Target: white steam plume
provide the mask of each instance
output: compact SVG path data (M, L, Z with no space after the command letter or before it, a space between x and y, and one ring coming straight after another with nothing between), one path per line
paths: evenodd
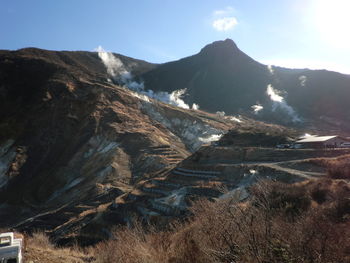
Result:
M179 90L173 91L170 95L170 103L168 104L172 104L182 108L189 109L190 107L180 98L185 94L186 90L187 89L181 89Z
M238 118L233 116L232 116L228 118L231 120L239 123L243 122Z
M192 109L195 110L199 110L199 105L195 103L192 104Z
M163 92L164 91L159 92L155 92L152 90L147 90L147 91L143 89L143 85L139 84L138 87L136 84L137 89L133 89L133 88L127 85L129 89L133 90L137 92L135 96L139 97L140 99L140 95L145 96L148 98L150 98L172 105L186 109L190 109L189 105L184 102L181 98L186 91L186 89L178 90L176 90L171 93ZM143 101L144 100L146 98L142 97Z
M238 123L242 122L239 118L232 116L226 116L226 113L223 111L217 111L216 114L218 117L226 119L237 122L240 122Z
M257 115L261 110L263 110L264 107L260 104L258 104L251 106L251 107L253 111L253 113Z
M299 78L300 84L301 87L305 87L307 79L307 77L303 75L302 74Z
M118 80L128 88L133 91L134 91L133 95L145 101L150 101L148 98L156 99L165 103L187 109L190 109L190 106L183 101L181 97L186 93L186 89L175 90L171 93L163 92L155 92L151 90L145 90L144 85L145 84L134 81L132 74L127 70L121 60L113 55L111 52L107 52L100 46L95 50L107 69L107 73L114 79L112 80ZM199 105L193 104L192 109L199 109Z
M217 115L220 117L225 117L225 114L227 114L223 111L217 111L216 114Z
M267 87L267 91L266 91L272 101L279 103L281 103L285 100L284 99L282 96L278 95L277 90L276 92L270 83Z
M267 67L271 75L274 75L274 70L272 66L273 65L267 65Z
M98 54L98 55L104 64L107 70L107 73L113 78L115 78L123 75L128 73L120 59L114 56L111 52L107 52L100 46L99 46L94 50L99 53Z
M278 108L282 109L283 110L291 117L293 122L300 122L301 120L298 116L293 108L285 102L284 98L277 93L279 92L275 90L271 84L270 83L267 87L267 91L266 91L268 95L273 102L273 106L272 110L274 111Z
M208 143L212 142L217 141L222 137L222 134L214 134L208 137L199 137L199 140L204 143Z

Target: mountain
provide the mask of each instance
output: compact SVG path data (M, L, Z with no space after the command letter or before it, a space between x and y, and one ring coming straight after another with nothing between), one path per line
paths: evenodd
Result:
M257 100L262 100L266 87L270 80L266 66L255 61L238 49L235 43L232 40L228 39L224 41L218 41L206 46L196 55L185 58L178 61L163 64L150 71L145 72L141 77L144 79L146 88L154 90L164 90L169 92L179 89L187 89L185 100L191 104L196 103L200 105L203 109L214 112L217 111L224 111L230 113L238 112L240 110L249 110L252 105L256 104Z
M184 100L189 104L196 103L203 109L211 112L222 111L231 114L235 114L239 112L252 112L252 105L259 105L263 107L262 111L256 112L256 117L266 120L283 123L307 125L311 122L319 127L326 124L325 130L338 125L340 130L350 130L349 121L350 112L347 106L350 93L350 76L324 70L292 69L264 65L254 60L242 52L231 39L212 43L203 48L198 54L172 62L162 64L142 74L140 78L144 80L146 89L167 91L169 92L180 89L186 89ZM270 95L267 93L270 84Z
M56 243L61 245L78 243L88 245L110 237L111 229L120 224L131 224L134 217L163 227L170 219L186 216L192 201L203 197L213 200L221 197L225 188L230 192L240 188L245 197L244 187L259 178L273 177L286 182L293 182L325 174L325 168L304 159L327 157L349 153L345 150L334 152L288 150L274 148L277 143L288 143L311 128L317 133L332 125L338 130L346 126L348 111L346 104L349 76L325 71L296 70L265 66L241 52L232 40L217 41L205 47L196 55L177 61L158 65L116 54L96 52L49 51L33 48L10 51L0 50L0 218L0 228L8 228L31 232L36 229L45 230ZM252 105L261 105L262 110L252 113ZM192 103L200 104L201 110L189 108ZM187 89L182 99L177 90ZM284 126L275 123L285 123L293 127ZM307 166L309 171L302 171Z
M67 52L49 51L30 48L16 51L0 51L0 204L1 228L13 228L31 232L35 229L43 229L49 231L58 243L64 244L73 237L78 238L82 243L89 244L106 237L106 229L118 223L128 223L140 207L131 203L116 211L111 208L114 200L133 192L140 182L167 172L198 149L204 143L209 143L230 129L250 130L257 125L268 126L245 117L224 116L197 110L187 110L157 101L118 85L111 83L107 70L96 52ZM114 54L123 64L124 69L136 74L153 69L156 65ZM103 225L98 231L94 228L96 224Z

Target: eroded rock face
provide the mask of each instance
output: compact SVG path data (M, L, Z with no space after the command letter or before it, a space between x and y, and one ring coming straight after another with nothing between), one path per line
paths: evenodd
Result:
M137 182L176 164L184 159L202 143L195 138L200 136L205 138L214 133L223 133L232 127L235 123L216 119L215 115L178 108L151 100L143 100L127 89L107 82L106 70L96 55L88 52L83 53L53 52L32 49L13 52L0 51L0 128L0 184L0 205L1 227L13 227L29 231L35 228L41 228L52 231L54 237L60 240L70 235L96 239L105 237L102 231L95 231L94 225L100 224L104 230L119 222L124 223L131 219L122 210L115 213L116 221L107 218L101 219L100 215L117 198L131 191ZM143 71L147 64L135 60L130 62L134 70ZM133 207L126 209L133 211Z
M136 216L148 221L163 222L170 218L185 214L189 204L199 198L217 198L223 194L224 188L232 190L231 194L243 199L247 196L244 187L254 182L258 174L266 176L274 173L281 178L288 177L291 181L311 175L277 164L258 164L254 162L268 162L270 157L286 161L289 157L273 148L276 140L286 140L296 135L295 131L279 126L256 121L244 116L226 116L224 112L212 114L203 111L184 109L165 104L110 82L108 72L96 53L84 52L57 52L29 49L12 52L0 51L0 228L9 227L21 230L46 229L59 245L77 241L87 245L109 237L111 228L117 224L129 224ZM145 62L119 56L128 71L139 76L156 66ZM237 49L229 40L226 48ZM202 53L212 53L212 50L203 50ZM270 149L260 149L262 145Z
M219 139L226 129L221 129L213 126L202 120L198 118L189 117L185 117L186 113L177 112L173 112L173 110L168 110L164 111L161 107L157 107L157 104L151 103L143 100L142 105L142 110L151 118L156 121L160 123L181 139L192 153L197 150L205 143L210 143L211 141L215 141Z

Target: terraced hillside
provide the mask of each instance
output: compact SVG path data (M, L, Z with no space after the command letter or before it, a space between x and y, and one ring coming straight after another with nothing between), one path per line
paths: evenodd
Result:
M164 221L165 217L169 219L187 214L192 202L201 198L215 199L233 195L242 201L249 196L249 187L260 180L265 179L270 179L288 183L293 183L325 177L327 168L325 164L339 156L350 154L350 149L328 149L324 150L308 149L278 149L274 147L259 147L230 145L218 146L227 142L227 136L238 133L230 132L222 140L212 145L203 147L169 171L161 175L156 175L150 179L139 182L135 189L122 199L116 200L114 205L117 206L126 201L134 203L139 214L144 220L153 222ZM240 135L246 138L247 134L244 133ZM268 134L265 139L269 138Z

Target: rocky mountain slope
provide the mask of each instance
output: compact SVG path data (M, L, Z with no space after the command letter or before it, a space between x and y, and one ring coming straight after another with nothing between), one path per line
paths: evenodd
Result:
M124 86L119 86L112 83L110 74L97 53L81 52L58 52L33 49L27 49L11 52L0 52L1 133L0 140L1 146L0 203L1 227L7 227L30 231L36 228L50 230L57 241L64 243L72 236L88 243L108 236L108 227L120 223L127 223L136 212L134 204L112 213L107 213L115 199L131 192L139 182L152 176L159 175L171 168L195 151L204 143L209 143L231 129L251 130L258 123L248 118L211 114L197 110L189 110L162 103L130 90ZM155 66L144 62L115 55L122 63L124 69L136 74ZM98 231L93 227L97 224L104 224ZM269 126L261 122L259 125Z
M346 154L346 150L326 153L317 151L276 150L275 144L290 141L304 131L297 130L256 120L251 117L275 121L287 119L299 123L304 118L312 118L318 130L319 125L313 111L323 114L314 101L303 110L303 118L298 110L298 97L309 93L295 92L294 84L283 85L288 93L288 104L277 91L283 83L293 83L296 77L303 89L313 91L314 87L306 88L317 72L307 71L302 79L299 71L268 67L256 62L241 52L230 39L208 45L197 55L175 62L158 65L102 51L94 52L69 52L47 51L33 48L14 51L0 51L0 218L0 228L13 228L21 231L46 230L57 244L71 244L77 241L83 244L88 245L109 237L111 228L119 224L131 224L133 219L137 218L160 225L175 217L186 215L191 201L201 198L218 198L226 191L237 193L235 189L241 189L242 199L246 195L244 188L259 177L265 178L269 176L288 182L303 180L324 173L324 168L312 164L308 173L301 168L310 164L305 159ZM329 72L324 72L331 75L326 79L345 80L336 89L342 94L347 91L347 76ZM322 120L334 122L335 110L326 112ZM234 115L201 111L193 103L209 111L223 110ZM249 113L253 105L263 107L260 111L255 107L255 114ZM326 88L319 91L324 95L329 92ZM182 97L180 89L187 89ZM341 120L349 115L339 115Z
M350 93L350 76L324 70L294 69L287 69L259 63L242 52L232 40L228 39L224 41L218 41L204 47L198 54L175 61L160 65L141 75L145 82L145 88L153 90L165 90L169 92L180 89L186 89L185 100L188 104L196 103L205 110L212 111L224 111L233 115L239 112L251 112L261 119L283 123L307 125L311 122L320 127L325 124L329 124L326 129L336 126L349 130L349 110L347 106Z
M227 39L228 40L215 42L203 48L198 54L173 62L163 64L150 71L146 72L142 75L147 89L172 91L179 89L187 89L187 96L184 100L194 103L198 103L203 109L211 111L223 111L231 113L241 110L247 110L259 100L264 97L264 91L270 80L268 73L267 67L257 62L239 50L235 43L231 40Z

